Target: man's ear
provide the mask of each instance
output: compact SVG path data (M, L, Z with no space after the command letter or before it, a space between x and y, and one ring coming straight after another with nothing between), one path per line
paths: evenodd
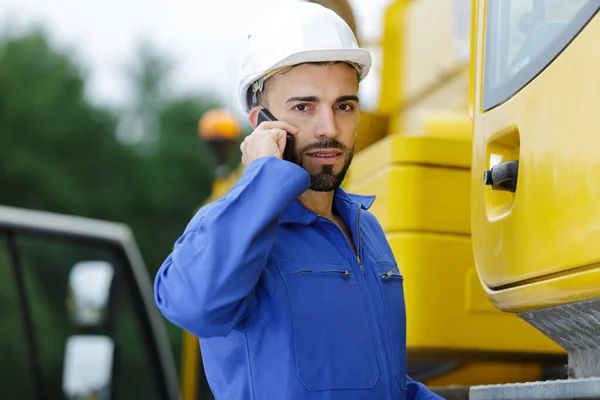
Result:
M248 119L253 129L256 129L258 125L258 111L263 107L259 106L255 106L255 107L251 109L248 115Z

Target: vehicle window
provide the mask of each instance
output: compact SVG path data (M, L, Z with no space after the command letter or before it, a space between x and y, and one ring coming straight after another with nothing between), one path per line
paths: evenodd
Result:
M69 275L71 268L79 259L100 259L108 257L101 251L70 245L55 241L17 237L17 241L28 301L30 306L36 344L42 376L43 390L48 399L61 399L62 389L64 351L67 340L71 336L81 332L70 322L68 310L68 299ZM102 329L98 329L97 333L102 333Z
M32 371L28 355L28 346L24 330L22 310L19 301L17 282L14 272L14 265L9 254L5 237L0 234L0 324L2 331L0 338L0 383L2 398L11 399L24 399L35 398L34 388L35 384L32 378Z
M156 381L151 368L152 364L144 339L145 335L138 321L132 290L121 276L118 284L115 288L114 319L114 337L118 351L115 367L115 378L116 400L137 399L146 399L151 400L159 398L159 392L156 386Z
M484 111L492 108L505 101L516 93L542 71L548 64L552 62L596 13L600 7L600 0L488 0L487 7L483 107Z
M155 378L142 331L134 307L131 287L127 286L112 250L98 245L85 245L72 242L24 237L19 237L17 242L22 261L26 291L30 306L42 373L43 390L47 399L79 398L83 393L96 395L103 390L113 390L112 399L156 399ZM70 397L63 397L63 382L70 382ZM108 300L104 309L95 306L104 294ZM108 270L113 280L105 280L102 274ZM78 367L74 368L64 364L66 359ZM90 388L95 385L103 386L108 382L108 387ZM72 351L67 357L65 351L68 347ZM82 321L87 321L87 326L82 326Z

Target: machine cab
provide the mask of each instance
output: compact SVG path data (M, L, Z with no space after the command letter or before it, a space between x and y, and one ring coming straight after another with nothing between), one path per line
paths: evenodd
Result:
M600 295L600 171L600 113L598 109L598 96L600 92L600 17L596 15L600 5L599 0L479 0L477 4L476 42L472 70L472 89L474 128L472 172L472 230L475 258L479 276L490 300L503 311L519 312L595 298Z

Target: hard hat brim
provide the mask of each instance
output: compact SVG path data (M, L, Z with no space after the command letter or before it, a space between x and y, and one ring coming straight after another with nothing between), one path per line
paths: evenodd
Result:
M252 75L246 77L240 84L238 91L238 95L243 106L246 112L249 112L251 108L249 89L254 82L269 72L283 67L292 66L304 63L313 62L344 61L353 62L360 65L359 82L363 80L368 74L372 64L372 60L370 52L365 49L355 48L357 49L324 49L303 51L295 53L278 62L265 70L259 71Z

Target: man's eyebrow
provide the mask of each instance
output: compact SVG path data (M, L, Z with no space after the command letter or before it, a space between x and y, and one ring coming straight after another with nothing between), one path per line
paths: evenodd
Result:
M319 97L315 96L294 96L296 97L291 97L286 100L286 103L296 102L300 101L301 102L318 102L320 101ZM354 95L345 95L337 98L335 102L354 101L359 102L359 100L358 96Z
M344 95L346 96L341 96L336 99L336 102L353 101L359 102L359 100L358 96L354 95Z
M316 96L298 96L294 97L291 97L286 100L286 103L297 102L295 101L308 102L318 102L321 100Z

